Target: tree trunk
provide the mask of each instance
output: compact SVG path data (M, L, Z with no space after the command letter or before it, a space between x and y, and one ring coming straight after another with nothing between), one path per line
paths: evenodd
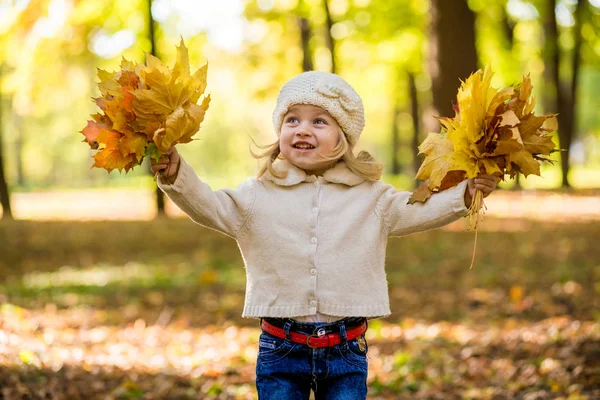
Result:
M4 161L2 153L3 146L0 145L0 202L3 210L2 219L13 219L12 211L10 204L10 197L7 183L5 178L4 169ZM2 141L2 130L0 127L0 141Z
M469 8L466 0L431 0L431 23L429 69L432 81L433 103L437 116L454 117L454 112L452 106L456 99L457 90L460 85L459 79L465 80L469 75L477 70L478 64L475 43L475 15Z
M545 113L554 113L558 112L557 103L557 84L559 81L558 69L559 65L558 33L555 9L555 0L546 0L543 19L544 37L543 59L544 61L544 84L543 103Z
M560 59L560 53L557 51L554 61L556 69L555 78L555 83L557 87L557 108L559 113L558 122L558 132L560 147L565 150L561 154L562 180L562 187L569 188L570 184L568 179L568 175L570 168L570 147L574 137L575 131L575 112L577 89L580 61L580 50L582 41L581 26L581 22L584 10L587 6L587 0L579 0L575 8L574 17L575 23L573 28L574 32L575 40L573 51L571 74L571 80L565 85L561 84L559 71ZM551 12L555 13L556 2Z
M413 130L412 143L411 147L413 151L413 167L415 177L421 163L418 157L418 147L420 143L420 119L418 95L414 74L408 72L409 93L411 104L411 111L413 123ZM419 184L416 178L414 182L416 188Z
M13 114L13 119L15 123L15 130L17 137L15 143L16 170L16 185L19 187L23 187L25 184L25 179L23 169L23 156L24 134L22 124L21 116Z
M300 31L301 37L301 46L303 54L302 70L306 72L307 71L311 71L314 69L312 59L312 55L310 49L309 43L311 35L310 23L308 19L304 17L298 17L298 23Z
M393 175L397 175L401 172L399 160L399 155L400 143L398 121L398 116L400 112L400 102L399 97L395 92L395 98L393 111L392 126L392 144L391 151L392 149L391 167L391 171Z
M512 53L514 45L514 25L509 20L506 5L504 4L500 6L501 14L501 18L503 30L503 34L506 40L506 49L508 53ZM521 174L516 174L514 181L514 190L521 190Z
M333 25L333 22L329 8L328 0L323 0L326 17L326 34L325 36L327 48L329 49L331 56L331 73L337 73L336 59L335 54L336 45L331 33L331 29Z
M512 50L514 43L514 25L508 18L508 14L506 9L506 5L501 5L501 16L503 32L506 39L508 48Z
M568 99L570 100L565 106L564 114L568 115L565 125L564 134L564 139L560 138L560 129L559 132L559 139L567 150L561 158L562 170L562 186L567 188L571 186L568 180L568 175L570 168L570 147L573 140L576 136L576 113L578 81L581 59L582 31L582 23L583 15L587 7L588 0L579 0L576 6L574 18L575 22L574 28L575 42L573 51L572 68L572 73L570 85L570 93Z
M154 22L151 9L153 0L148 0L147 3L148 19L147 17L148 25L148 33L151 46L150 50L150 54L156 57L159 57L157 52L155 31ZM157 185L155 191L156 196L157 216L165 216L165 201L164 194ZM150 169L150 175L153 175Z
M3 127L2 123L3 119L2 110L2 89L0 86L0 203L2 207L3 211L2 219L13 219L12 211L10 204L10 197L7 182L5 176L4 170L3 147ZM0 82L1 82L3 66L0 64Z

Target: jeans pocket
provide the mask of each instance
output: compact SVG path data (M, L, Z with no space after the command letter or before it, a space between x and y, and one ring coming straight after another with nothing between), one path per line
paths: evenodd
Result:
M368 345L364 336L364 335L358 338L348 341L347 341L345 345L339 345L339 351L342 357L347 361L352 364L360 366L366 366L368 363L367 355L368 349Z
M262 363L268 363L277 361L285 357L294 348L294 344L281 338L272 335L263 331L259 338L259 342L258 361Z

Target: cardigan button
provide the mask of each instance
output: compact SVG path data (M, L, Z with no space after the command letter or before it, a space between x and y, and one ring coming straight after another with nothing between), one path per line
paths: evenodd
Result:
M310 305L311 307L315 307L317 306L317 302L315 300L311 300L313 301L310 301Z
M317 243L317 239L316 237L312 237L311 239L311 243L315 244Z
M317 214L318 212L318 208L316 207L315 206L312 210L313 214Z
M313 276L317 274L317 270L315 269L311 269L310 272L312 276L313 274Z
M315 187L317 187L321 184L320 183L319 181L315 181L314 184Z

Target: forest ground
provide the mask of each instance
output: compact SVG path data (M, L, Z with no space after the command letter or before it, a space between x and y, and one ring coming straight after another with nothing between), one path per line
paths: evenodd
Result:
M42 203L29 202L29 218L41 218L0 223L0 399L255 399L254 378L258 335L257 320L241 318L245 281L242 260L234 241L182 218L151 218L151 210L144 215L130 195L113 204L115 193L99 199L97 192L93 202L70 207L59 197L48 195ZM442 229L390 240L386 261L392 314L388 319L371 321L367 337L369 344L369 399L600 399L600 220L597 193L532 192L499 192L488 199L488 214L480 226L475 267L469 271L474 235L462 220ZM101 220L105 208L112 209L112 221Z

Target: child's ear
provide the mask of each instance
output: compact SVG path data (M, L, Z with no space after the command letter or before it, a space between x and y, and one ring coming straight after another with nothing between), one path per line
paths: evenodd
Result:
M339 132L338 145L341 141L345 141L344 140L349 144L348 140L344 132L341 128L339 128Z

